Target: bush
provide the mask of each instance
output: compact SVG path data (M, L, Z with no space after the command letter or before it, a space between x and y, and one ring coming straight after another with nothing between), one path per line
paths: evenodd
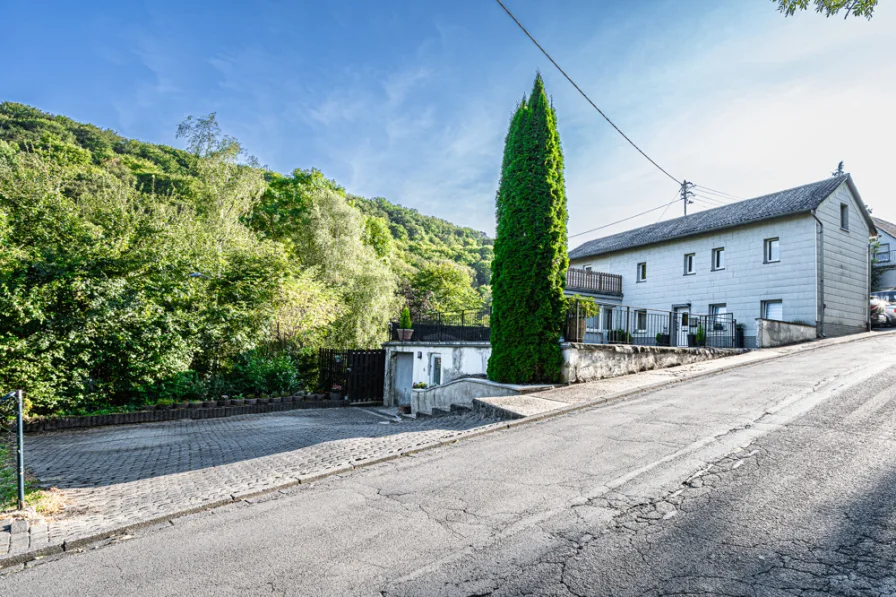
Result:
M412 322L410 312L408 307L404 307L401 312L400 318L399 329L412 329Z
M235 392L256 395L265 393L275 395L288 394L298 390L302 386L299 374L299 360L286 353L270 355L261 350L254 350L240 355L227 379L227 385Z

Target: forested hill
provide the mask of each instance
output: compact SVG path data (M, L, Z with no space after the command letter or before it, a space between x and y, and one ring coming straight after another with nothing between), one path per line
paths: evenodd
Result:
M261 168L236 139L223 134L215 117L189 118L176 128L184 150L124 138L116 133L17 103L0 103L0 385L26 389L34 413L84 412L161 400L291 391L314 382L310 364L318 347L372 348L387 339L388 324L407 305L415 318L428 310L478 309L489 305L492 240L485 235L380 199L366 199L349 194L314 168L283 174Z
M170 193L191 194L195 191L197 158L185 150L125 138L110 130L78 122L64 116L49 114L25 105L7 102L0 104L0 139L20 147L43 147L61 162L100 165L111 162L119 162L131 171L142 189L160 194ZM380 217L387 221L397 254L396 271L410 276L426 263L447 260L474 269L474 287L489 284L493 241L483 232L468 228L395 204L381 197L370 199L349 195L355 206L366 215Z

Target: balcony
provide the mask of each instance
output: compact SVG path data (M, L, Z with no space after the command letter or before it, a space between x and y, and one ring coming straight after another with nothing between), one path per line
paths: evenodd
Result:
M566 290L576 292L583 292L606 295L622 296L622 275L599 272L594 272L590 270L574 268L568 268L566 278Z

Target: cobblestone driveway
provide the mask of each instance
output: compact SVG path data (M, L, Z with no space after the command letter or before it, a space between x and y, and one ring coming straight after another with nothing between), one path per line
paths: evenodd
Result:
M16 553L89 536L207 504L279 486L296 479L350 468L367 460L388 456L428 443L454 438L493 422L471 414L456 415L420 420L394 420L368 409L348 408L341 409L301 410L217 419L177 421L29 435L26 440L28 467L41 483L64 490L67 504L64 512L24 543L0 535L0 555Z

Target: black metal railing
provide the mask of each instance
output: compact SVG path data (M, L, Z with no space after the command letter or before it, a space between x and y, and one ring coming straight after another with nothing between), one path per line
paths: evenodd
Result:
M732 314L703 315L615 305L600 305L600 312L595 315L583 314L583 310L573 300L568 313L565 337L566 341L596 344L622 344L648 346L736 348L739 344L735 320Z
M430 313L416 319L412 323L411 333L402 332L397 321L390 322L390 341L438 342L490 342L491 309L481 309L479 310L463 310L459 311Z
M896 251L883 251L875 254L874 258L874 262L875 266L885 267L890 266L896 266Z
M339 350L335 349L319 349L319 389L327 394L340 396L351 404L358 403L381 403L383 399L385 375L385 350L377 349Z
M571 291L580 291L611 295L622 295L622 276L620 275L575 268L568 268L566 275L566 288Z

